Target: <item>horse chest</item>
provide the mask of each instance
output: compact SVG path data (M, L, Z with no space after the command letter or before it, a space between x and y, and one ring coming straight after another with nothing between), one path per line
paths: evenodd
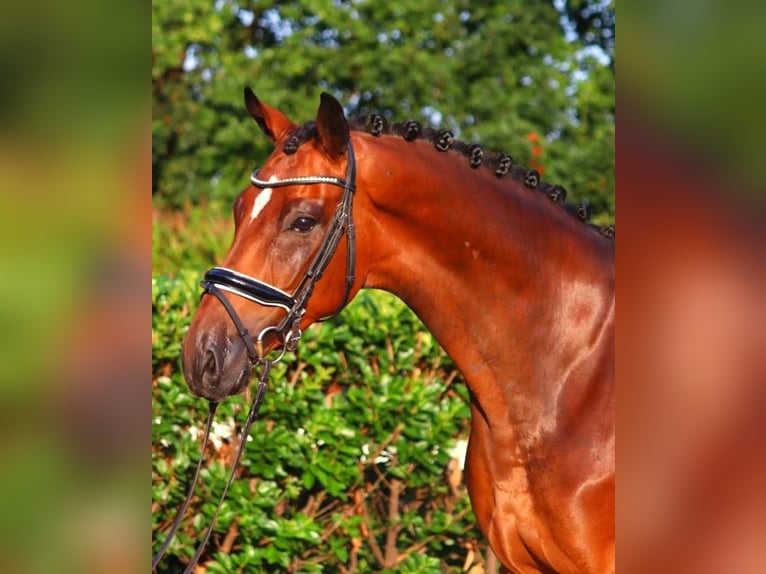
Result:
M518 453L518 449L500 448L480 428L477 432L472 432L466 462L466 480L474 511L478 522L499 560L512 572L520 573L561 572L582 572L582 568L575 565L559 543L544 510L536 506L527 468L517 456L498 456L501 451Z

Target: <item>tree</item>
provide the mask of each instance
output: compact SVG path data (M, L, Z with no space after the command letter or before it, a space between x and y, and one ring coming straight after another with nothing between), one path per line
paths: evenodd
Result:
M206 199L229 201L245 186L248 173L270 153L270 145L254 128L241 103L242 87L252 85L258 95L299 122L312 118L320 91L329 91L345 104L349 113L377 111L396 119L413 119L454 129L462 139L481 142L485 147L509 153L521 162L533 161L544 168L544 179L564 185L576 199L589 199L596 209L613 213L613 57L614 5L601 2L485 2L481 3L407 0L394 3L337 0L331 4L317 0L269 3L257 1L247 3L163 0L153 3L153 192L158 203L169 207Z

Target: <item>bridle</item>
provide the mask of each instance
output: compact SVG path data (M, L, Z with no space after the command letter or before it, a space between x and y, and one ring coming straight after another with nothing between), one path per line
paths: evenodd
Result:
M201 284L205 293L209 293L221 301L235 325L247 349L251 363L263 356L263 341L266 334L273 333L282 339L282 350L293 350L301 336L300 322L315 286L331 261L344 234L347 239L346 264L346 274L343 298L337 310L331 315L319 320L324 321L338 314L348 302L355 278L355 229L353 221L353 201L355 189L356 165L353 147L350 138L347 146L348 158L345 178L330 176L301 176L267 181L259 178L260 170L255 170L251 177L252 185L262 189L306 185L327 184L342 187L344 191L322 243L317 253L292 295L264 281L224 267L214 267L207 272ZM221 291L227 291L263 306L283 308L287 316L277 325L267 327L259 333L254 344L234 310Z
M282 359L287 350L294 350L301 337L300 323L314 289L333 257L343 235L347 236L346 273L343 299L335 312L321 321L336 316L348 303L355 278L355 230L353 220L353 200L355 189L356 165L353 147L350 138L347 145L348 157L345 179L329 176L303 176L267 181L258 178L260 170L256 169L251 176L251 183L260 189L301 185L327 184L342 187L344 192L318 251L292 295L266 282L227 268L214 267L206 273L202 282L203 295L210 294L217 298L226 310L244 344L253 370L260 370L257 389L239 440L239 444L232 468L210 523L191 560L183 574L191 573L199 559L210 536L239 462L252 424L257 418L265 393L271 367ZM286 316L278 325L268 326L259 333L255 343L224 292L232 293L266 307L278 307L286 310ZM152 557L153 571L169 546L191 501L201 468L217 404L210 400L205 432L197 466L187 495L159 551ZM270 332L282 340L277 357L269 359L265 356L263 344L265 338Z

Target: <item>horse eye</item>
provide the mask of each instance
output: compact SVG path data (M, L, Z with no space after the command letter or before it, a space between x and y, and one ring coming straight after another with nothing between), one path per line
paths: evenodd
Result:
M290 229L301 233L306 233L312 230L316 226L316 221L310 217L305 216L301 216L294 220L292 224L290 225Z

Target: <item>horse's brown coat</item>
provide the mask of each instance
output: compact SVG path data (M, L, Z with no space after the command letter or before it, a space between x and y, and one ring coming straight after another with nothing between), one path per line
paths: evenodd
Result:
M426 141L351 132L358 168L354 215L357 235L356 292L362 288L384 289L397 295L415 311L462 371L470 390L472 421L466 468L467 484L477 519L499 559L512 572L610 572L614 570L614 283L613 244L543 195L510 178L497 178L490 169L472 169L460 155L438 152ZM223 265L291 291L317 249L342 191L336 187L316 185L276 189L256 220L249 217L256 195L264 192L249 186L237 199L235 239ZM206 397L211 380L230 395L246 385L249 365L237 333L218 302L206 296L199 307L184 343L184 368L192 390ZM277 147L261 171L260 178L345 174L343 118L324 97L317 117L319 138L301 145L294 154L285 155L281 147L294 125L283 115L249 96L247 108ZM303 327L336 310L342 297L346 259L336 256L311 297ZM267 309L232 296L230 300L252 333L279 322L281 310ZM290 221L308 211L318 215L316 229L304 235L288 230Z

